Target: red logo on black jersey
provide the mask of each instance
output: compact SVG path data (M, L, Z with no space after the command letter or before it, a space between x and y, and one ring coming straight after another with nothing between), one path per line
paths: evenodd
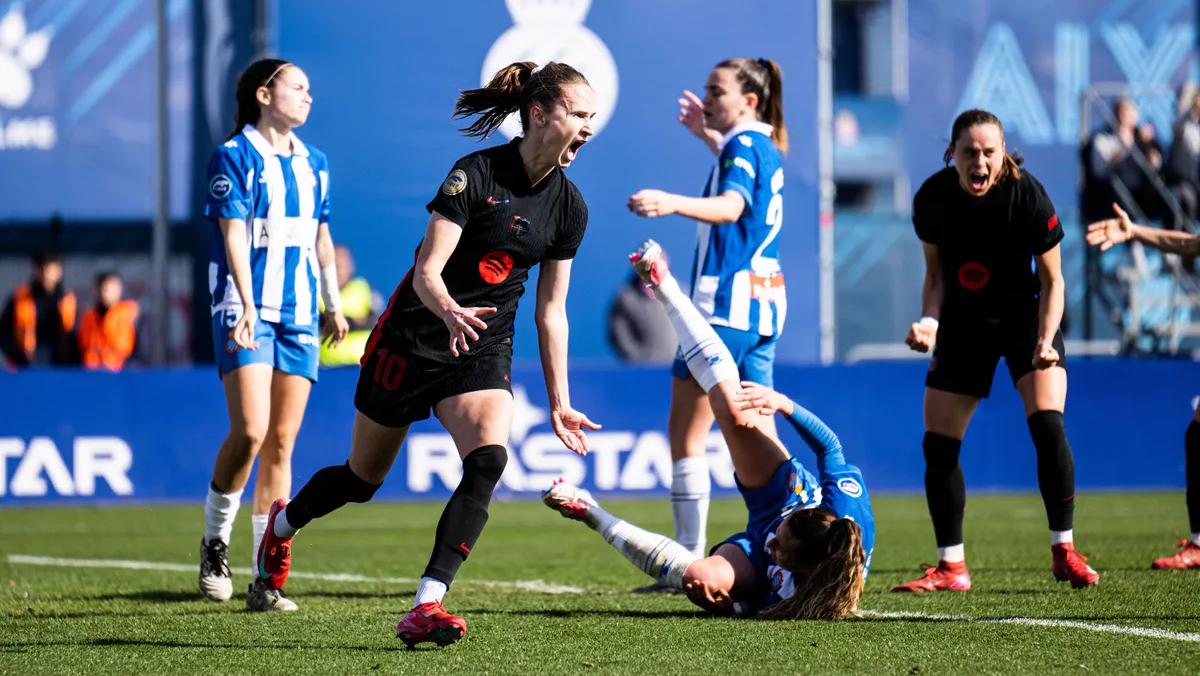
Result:
M988 283L990 278L990 274L987 268L982 264L975 262L968 262L961 267L958 273L958 279L961 286L967 290L976 291L983 289Z
M1054 213L1048 221L1047 230L1053 230L1055 226L1059 223L1058 215Z
M509 253L502 251L495 251L484 255L479 264L479 272L482 279L490 284L499 284L507 278L513 267L513 259Z
M514 215L510 224L510 233L516 238L522 238L528 231L530 224L529 220L518 215Z

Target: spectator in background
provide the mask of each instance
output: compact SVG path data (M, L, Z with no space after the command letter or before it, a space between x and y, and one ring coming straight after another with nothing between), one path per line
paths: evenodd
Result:
M1162 164L1162 158L1153 127L1147 124L1139 127L1139 109L1131 99L1121 98L1114 103L1113 112L1116 126L1095 134L1088 143L1084 206L1085 221L1098 220L1097 216L1109 214L1114 201L1126 209L1140 212L1150 219L1162 218L1168 211L1165 201L1158 192L1136 154L1146 157L1151 172L1157 173ZM1128 189L1128 194L1117 189L1118 183Z
M1185 216L1195 224L1200 209L1200 90L1194 82L1181 87L1179 103L1182 110L1173 127L1173 140L1168 152L1164 172L1167 185L1175 195ZM1173 229L1183 230L1183 223L1176 223Z
M379 316L379 309L382 305L382 298L363 277L354 277L355 261L349 248L340 244L335 247L335 258L337 269L337 280L340 290L343 314L349 325L349 331L340 344L322 343L320 354L320 362L323 367L357 366L363 354L372 329ZM319 304L320 311L324 311L323 299Z
M17 367L74 364L76 355L73 334L76 318L76 297L62 286L63 270L61 258L56 252L38 251L32 257L33 269L31 281L16 288L0 315L0 348L11 365Z
M677 352L678 342L672 325L662 305L655 297L652 290L634 273L627 284L618 291L610 309L608 326L610 343L624 363L667 364L672 362Z
M136 345L137 329L136 325L139 315L139 306L135 301L122 299L123 291L122 279L114 272L101 272L96 279L97 303L81 319L78 334L78 341L82 364L86 369L120 371L133 353Z

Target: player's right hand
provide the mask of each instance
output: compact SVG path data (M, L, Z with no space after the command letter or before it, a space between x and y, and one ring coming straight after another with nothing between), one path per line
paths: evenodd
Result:
M257 310L252 306L247 306L230 331L229 336L239 348L253 350L258 348L258 343L255 339L255 330L257 319Z
M913 350L922 353L927 353L932 349L936 341L937 330L935 326L919 322L914 322L911 326L908 334L905 339L905 343Z
M450 333L450 353L456 357L460 356L460 346L462 352L469 352L468 338L472 341L479 341L479 336L475 329L484 330L488 327L479 317L496 313L497 309L493 307L456 307L445 311L442 317Z
M730 615L734 613L733 601L726 590L711 587L705 582L701 580L696 580L685 583L684 590L689 599L696 605L718 615Z
M1127 213L1114 203L1113 208L1118 218L1103 220L1089 224L1086 236L1087 243L1092 246L1100 245L1101 251L1106 251L1113 246L1128 241L1133 238L1132 223Z
M703 113L703 104L697 95L686 89L679 100L680 110L678 121L682 124L692 133L704 141L714 150L718 148L722 135L714 130L707 127L706 120Z

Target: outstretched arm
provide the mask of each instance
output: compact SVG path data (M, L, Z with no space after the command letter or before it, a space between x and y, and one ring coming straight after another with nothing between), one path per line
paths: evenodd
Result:
M817 456L819 467L823 469L826 464L842 463L842 447L836 433L815 415L789 398L774 390L755 383L743 382L741 391L734 397L740 410L756 409L761 415L772 415L777 412L782 414Z
M1105 251L1115 245L1131 240L1135 240L1160 251L1187 256L1200 256L1200 237L1185 232L1171 231L1133 223L1126 212L1114 203L1113 208L1118 217L1091 223L1088 227L1086 238L1089 245L1095 246L1099 245L1101 250Z

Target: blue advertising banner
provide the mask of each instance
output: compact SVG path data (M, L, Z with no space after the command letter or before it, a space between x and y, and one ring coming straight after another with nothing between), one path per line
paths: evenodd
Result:
M289 0L277 14L278 53L307 70L315 96L311 116L298 136L325 151L330 159L334 238L350 246L359 271L387 297L405 274L429 218L425 207L458 157L505 140L517 131L512 125L483 143L461 136L451 114L459 90L481 86L500 68L514 61L565 61L581 70L596 90L598 134L567 173L587 199L591 223L574 267L568 310L571 319L573 359L611 358L605 325L610 301L630 276L625 257L649 236L659 240L674 259L679 278L689 279L697 224L677 216L643 221L626 210L628 197L644 187L700 196L714 159L710 152L676 121L680 93L687 88L701 95L708 72L717 63L732 56L769 57L782 64L785 113L792 148L784 163L786 220L780 238L780 257L787 282L789 321L778 349L780 362L818 361L817 98L816 3L755 0L732 4L718 0L672 3L513 0L454 4L371 0L336 6L320 0ZM516 359L538 357L529 296L517 320Z
M6 198L0 201L0 220L44 221L56 214L69 221L110 220L149 220L154 216L156 187L156 0L0 0L0 180ZM192 43L190 13L192 0L168 0L168 102L172 216L187 215L190 145Z
M1194 3L1188 0L1066 0L1050 3L1027 0L979 0L972 2L915 2L909 4L910 96L903 113L908 163L914 192L928 175L940 168L954 117L964 109L979 107L997 114L1005 125L1008 146L1026 155L1028 169L1042 181L1061 214L1076 210L1081 96L1092 83L1114 83L1168 90L1136 96L1142 120L1152 124L1164 149L1170 142L1175 110L1174 89L1186 80L1196 81ZM1100 123L1100 110L1090 111L1091 127Z
M28 371L5 375L0 402L0 506L47 502L86 503L97 501L203 500L216 452L229 427L223 397L214 369L109 374L60 371ZM513 374L515 410L508 465L497 493L501 498L535 498L559 476L602 494L626 497L667 496L672 468L666 434L670 380L665 368L571 369L573 404L604 428L588 434L592 453L582 458L566 450L550 428L541 371L517 368ZM1176 361L1073 361L1066 418L1080 490L1181 488L1184 484L1183 433L1191 417L1200 378L1200 363ZM861 467L873 493L923 491L921 403L925 362L828 367L781 367L777 374L778 388L818 414L839 434L849 460ZM1000 370L991 398L979 406L964 444L962 459L969 490L1037 491L1036 458L1018 396ZM355 411L352 403L357 368L323 371L311 399L293 456L296 489L318 469L345 461ZM378 498L392 500L445 499L461 478L461 462L452 441L435 420L415 424ZM722 436L715 431L708 437L713 488L718 495L737 495L732 466ZM780 420L783 441L799 458L811 457L798 436Z

